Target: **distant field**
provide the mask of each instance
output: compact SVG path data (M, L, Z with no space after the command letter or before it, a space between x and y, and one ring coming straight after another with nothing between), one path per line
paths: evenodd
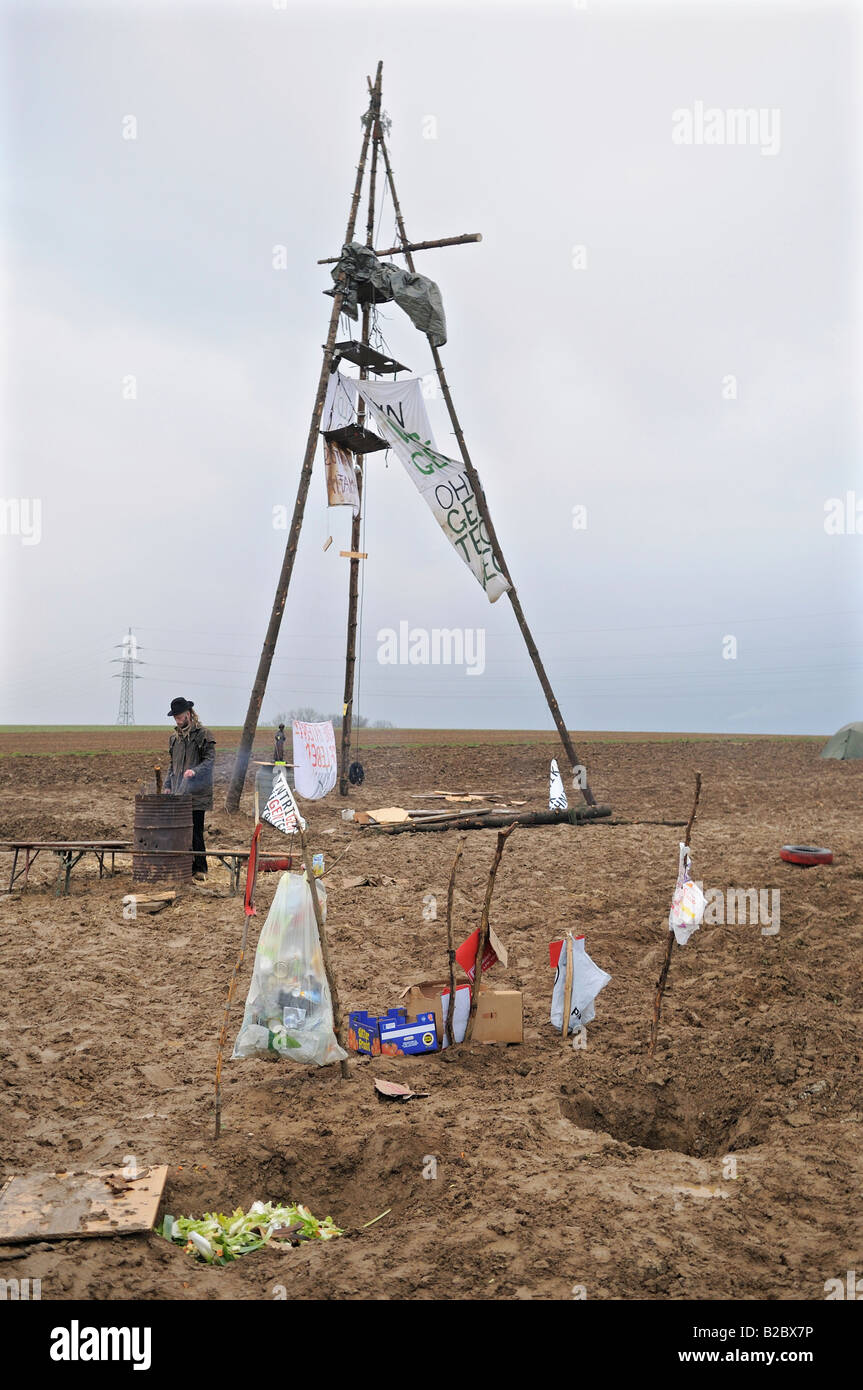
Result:
M156 726L0 726L0 757L21 756L120 754L131 752L151 752L155 754L166 751L171 726L167 723ZM472 747L543 744L557 739L554 729L532 730L391 729L387 730L362 730L354 741L362 749L376 749L422 747ZM799 743L822 742L828 735L807 736L656 732L572 731L576 749L600 743L643 742L696 742L721 740L734 743L755 740ZM237 747L241 730L239 725L213 728L220 750L226 752ZM256 735L255 752L259 757L270 756L273 728L261 725Z

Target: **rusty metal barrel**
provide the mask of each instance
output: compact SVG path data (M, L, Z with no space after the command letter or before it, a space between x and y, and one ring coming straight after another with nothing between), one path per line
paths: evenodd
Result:
M192 846L193 824L191 799L185 796L138 794L135 799L133 842L133 882L155 882L188 883L192 877Z

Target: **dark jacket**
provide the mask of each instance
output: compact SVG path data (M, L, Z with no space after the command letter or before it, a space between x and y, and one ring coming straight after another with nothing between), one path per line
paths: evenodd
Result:
M169 746L169 769L163 784L163 791L175 795L190 795L194 809L213 809L213 778L215 751L215 739L208 729L199 724L195 726L185 735L176 729L171 735ZM190 769L195 771L194 777L186 779L183 774Z

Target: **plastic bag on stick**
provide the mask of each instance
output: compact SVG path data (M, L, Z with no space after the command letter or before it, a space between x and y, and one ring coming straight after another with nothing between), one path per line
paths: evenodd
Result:
M690 872L691 858L689 847L680 841L679 871L669 916L669 930L673 930L678 945L685 945L689 938L701 925L706 905L706 901L700 884L692 880Z
M259 1054L284 1057L295 1061L322 1066L345 1059L347 1055L339 1045L334 1034L331 996L327 982L309 884L305 876L287 872L282 875L259 939L242 1024L231 1055L234 1059ZM324 921L326 917L326 891L319 882L317 891Z
M594 999L611 979L610 974L600 968L586 953L584 937L574 938L571 1008L566 1034L577 1031L585 1024L591 1022L595 1016ZM565 987L567 942L566 937L563 942L558 960L551 1004L550 1022L562 1032Z

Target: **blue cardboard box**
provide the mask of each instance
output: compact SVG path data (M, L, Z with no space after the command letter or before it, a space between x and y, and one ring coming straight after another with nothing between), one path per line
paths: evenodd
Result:
M365 1011L354 1011L349 1013L348 1028L348 1043L349 1049L365 1055L375 1056L381 1053L380 1028L385 1023L393 1027L405 1024L407 1019L406 1008L400 1007L390 1010L379 1018Z
M434 1012L420 1013L414 1022L381 1019L379 1035L381 1053L385 1055L414 1055L437 1050L437 1036Z

